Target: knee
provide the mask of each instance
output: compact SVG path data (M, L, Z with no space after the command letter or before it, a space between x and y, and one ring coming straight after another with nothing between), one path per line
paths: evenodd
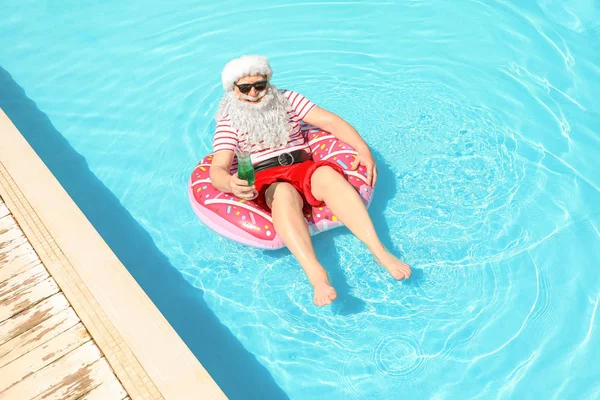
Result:
M311 184L325 184L333 180L337 180L341 175L333 168L329 166L325 165L326 166L321 166L316 169L311 178Z
M272 195L267 197L267 204L272 208L275 206L280 206L285 205L297 208L301 208L303 204L302 198L298 192L291 184L282 182L280 183L276 183L274 189L273 187Z
M311 185L313 193L315 192L320 193L326 190L342 180L344 180L342 176L333 168L329 166L321 166L315 170L311 178Z

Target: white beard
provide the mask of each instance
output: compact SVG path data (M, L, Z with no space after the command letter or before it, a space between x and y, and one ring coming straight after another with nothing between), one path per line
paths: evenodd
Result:
M254 146L259 150L270 148L275 149L286 145L292 132L292 126L289 121L288 111L291 111L291 105L287 98L274 86L269 85L264 96L259 103L250 103L239 100L234 91L228 91L221 100L216 116L217 121L229 115L230 119L230 126L238 131L241 140L246 140L245 144L250 151L250 146Z

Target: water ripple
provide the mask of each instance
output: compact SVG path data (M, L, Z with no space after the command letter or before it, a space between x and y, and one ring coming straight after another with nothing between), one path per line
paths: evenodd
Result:
M414 342L409 338L393 335L391 335L382 339L374 348L372 356L377 367L377 371L382 374L387 376L391 376L402 380L409 381L420 375L425 367L426 360L420 353L418 344Z

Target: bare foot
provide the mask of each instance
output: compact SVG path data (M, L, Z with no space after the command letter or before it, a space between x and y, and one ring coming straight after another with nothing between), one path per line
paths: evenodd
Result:
M376 263L384 267L396 280L407 279L409 278L412 272L410 266L405 263L401 261L388 251L387 250L377 255L373 254Z
M322 306L329 305L337 298L337 293L333 287L332 287L328 281L321 281L313 285L314 289L314 304L318 306Z

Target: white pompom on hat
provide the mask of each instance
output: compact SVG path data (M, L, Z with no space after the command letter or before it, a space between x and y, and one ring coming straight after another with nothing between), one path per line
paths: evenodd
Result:
M268 59L266 57L257 55L247 55L232 60L227 63L222 72L222 80L223 88L228 91L233 89L233 84L242 77L250 75L265 75L269 81L273 73L272 72Z

